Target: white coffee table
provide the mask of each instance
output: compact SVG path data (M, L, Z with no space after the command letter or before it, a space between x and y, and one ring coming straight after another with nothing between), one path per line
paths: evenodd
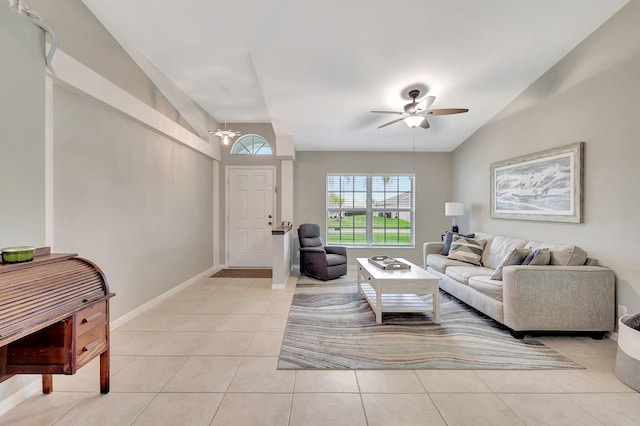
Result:
M426 270L401 258L396 259L411 265L411 269L397 270L384 270L370 263L368 258L357 258L358 275L357 273L358 292L363 293L376 315L376 323L382 324L382 312L432 312L434 322L439 324L439 278ZM433 294L433 300L432 306L425 302L416 295Z

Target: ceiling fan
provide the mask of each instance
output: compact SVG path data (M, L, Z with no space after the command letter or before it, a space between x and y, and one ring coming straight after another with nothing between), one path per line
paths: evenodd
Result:
M402 117L386 123L378 127L378 129L385 127L400 121L404 121L409 127L413 128L420 127L424 129L429 129L430 125L426 117L432 115L448 115L468 112L468 108L429 109L435 100L435 96L429 96L420 101L416 101L421 91L413 89L408 93L412 101L404 106L404 112L390 111L371 111L372 113L393 114L401 115Z

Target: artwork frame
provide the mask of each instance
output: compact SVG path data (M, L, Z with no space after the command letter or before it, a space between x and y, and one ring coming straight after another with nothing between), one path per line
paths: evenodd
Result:
M583 223L584 147L584 141L493 163L491 165L491 218L506 219L576 223Z

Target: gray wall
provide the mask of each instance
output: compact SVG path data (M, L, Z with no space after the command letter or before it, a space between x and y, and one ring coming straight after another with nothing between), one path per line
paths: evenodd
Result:
M212 159L167 139L110 107L56 85L53 89L54 189L54 251L75 252L96 262L106 273L111 289L117 295L112 301L111 319L115 319L213 266L213 163ZM6 60L0 70L0 175L3 186L0 209L0 242L1 246L26 243L41 246L45 244L45 98L44 33L30 22L11 11L5 1L0 7L0 54ZM75 53L99 56L105 61L113 57L112 70L122 68L116 82L122 87L141 90L156 100L157 90L147 91L149 81L141 81L135 66L102 30L86 38L82 30L95 31L94 23L73 21L79 17L65 6L84 6L77 0L68 0L58 15L67 18L55 24L57 32L76 36L75 42L88 48ZM32 376L17 376L0 385L0 402L39 378ZM68 37L62 48L73 44ZM22 178L24 183L16 183L15 176ZM148 102L157 107L167 104ZM87 58L77 57L82 63Z
M54 129L54 238L56 251L75 252L96 262L105 272L116 298L112 299L112 318L115 319L213 266L213 163L211 158L169 140L109 107L71 92L56 85L54 91L55 124Z
M29 244L40 247L45 245L45 92L44 49L44 33L22 17L10 10L7 2L0 3L0 54L3 60L0 70L0 180L2 187L0 198L0 247ZM31 375L19 375L0 383L0 404L6 398L33 383L39 382L39 377Z
M8 246L23 245L43 246L45 242L45 173L44 167L45 155L45 78L43 54L44 50L44 33L32 24L9 9L5 1L0 7L0 50L3 60L0 70L0 182L2 182L2 194L0 198L0 248Z
M629 4L544 75L492 120L455 151L453 159L455 198L472 206L473 214L460 219L463 228L550 242L575 243L616 272L618 303L626 305L630 312L640 312L640 269L636 246L640 232L636 218L640 205L639 191L640 187L638 105L640 91L640 2L632 0ZM489 168L492 162L576 142L585 141L584 224L548 223L490 219Z
M334 173L413 173L413 153L363 152L297 152L294 167L294 228L303 223L316 223L321 225L323 241L326 241L326 174ZM452 192L451 177L451 153L415 153L415 172L416 180L415 207L416 214L415 229L415 248L353 249L348 249L349 264L354 264L356 257L369 257L375 255L386 255L396 257L403 257L417 264L422 265L422 243L428 241L439 241L441 233L450 227L451 221L444 216L444 203L448 201ZM297 234L295 240L293 263L299 264Z
M40 14L41 18L55 30L61 49L93 70L174 121L193 132L192 128L182 116L170 103L127 53L84 4L81 0L27 0L29 7ZM199 135L204 138L208 135Z

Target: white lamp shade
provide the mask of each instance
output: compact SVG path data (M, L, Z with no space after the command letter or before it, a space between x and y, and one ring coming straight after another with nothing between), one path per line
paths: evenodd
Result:
M445 216L460 216L464 215L464 204L459 202L446 202L445 205Z
M413 115L415 116L410 116L406 117L403 121L411 128L415 128L421 124L424 119L425 118L421 116L417 116Z

